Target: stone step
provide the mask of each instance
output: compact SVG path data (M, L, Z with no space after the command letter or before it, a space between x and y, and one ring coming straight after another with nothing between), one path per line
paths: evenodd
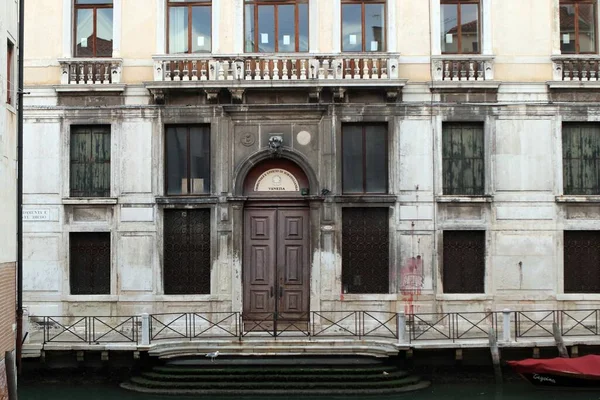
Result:
M402 378L379 381L365 381L354 379L338 382L324 381L318 382L310 379L302 381L286 381L279 377L274 380L265 381L261 379L244 382L236 381L215 382L211 381L178 382L160 381L138 377L131 377L131 383L148 388L163 389L202 389L206 390L227 389L250 390L296 389L300 390L315 389L313 390L336 389L343 389L394 388L409 385L416 385L421 379L417 376L407 376Z
M333 374L358 375L365 374L383 374L384 371L390 373L396 371L396 368L392 366L381 365L366 367L325 367L321 366L305 367L297 367L291 366L274 368L272 367L249 367L235 366L213 367L209 366L197 367L183 367L166 365L154 367L153 371L159 373L173 375L216 375L220 374L241 375L254 374L252 375L273 374L320 374L324 375Z
M243 395L264 396L286 396L290 395L301 396L318 396L341 395L383 395L410 392L427 388L431 383L427 381L420 381L417 383L400 387L384 388L380 388L374 387L366 389L346 389L342 388L324 389L292 389L288 388L280 389L249 389L241 390L237 388L209 389L187 389L165 388L150 388L138 385L128 382L121 384L122 388L138 392L157 395L202 396L232 395L237 396Z
M221 354L213 359L205 356L175 359L166 361L164 365L173 366L205 366L214 367L216 363L227 365L241 366L244 365L250 366L254 365L267 366L296 366L300 365L313 366L341 366L355 368L352 366L362 366L381 365L386 359L369 357L352 357L346 356L334 357L330 356L326 357L311 356L299 357L244 357L240 356L236 357L228 357Z

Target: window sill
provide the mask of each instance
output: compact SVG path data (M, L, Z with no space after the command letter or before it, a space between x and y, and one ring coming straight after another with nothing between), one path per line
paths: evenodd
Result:
M600 293L571 293L567 294L556 294L556 301L600 301Z
M493 202L493 196L489 195L477 196L471 196L449 195L443 195L441 196L436 196L436 202L441 203L489 203Z
M78 295L68 294L64 299L65 301L74 302L115 302L119 300L119 295L101 294L94 295L90 294L84 294Z
M357 194L355 195L340 195L332 196L334 201L338 203L395 203L397 199L396 195L384 194Z
M562 195L554 197L557 203L600 203L600 195Z
M54 85L54 88L57 93L62 93L95 92L124 92L126 84L65 84L63 85Z
M465 293L457 293L455 294L436 294L436 300L445 301L488 301L493 300L493 296L488 294L476 293L471 294Z
M197 195L195 196L164 196L156 197L156 203L164 205L175 204L215 204L219 202L219 198L217 196L203 195Z
M117 198L112 198L109 197L105 198L63 198L62 203L66 205L113 205L118 203Z
M346 293L339 296L343 296L343 301L393 301L398 300L398 294L367 294ZM341 299L338 296L337 300Z

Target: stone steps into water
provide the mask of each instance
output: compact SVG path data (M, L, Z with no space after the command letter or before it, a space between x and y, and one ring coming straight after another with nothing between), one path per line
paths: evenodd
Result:
M398 393L420 389L428 386L429 382L422 381L418 376L411 375L395 366L380 360L351 358L345 359L308 359L287 357L262 359L258 357L240 359L230 358L219 358L220 366L204 359L196 358L169 361L166 365L158 366L137 376L122 384L123 388L140 392L160 394L189 395L193 394L216 395L232 394L267 395L283 394L324 395L379 394Z

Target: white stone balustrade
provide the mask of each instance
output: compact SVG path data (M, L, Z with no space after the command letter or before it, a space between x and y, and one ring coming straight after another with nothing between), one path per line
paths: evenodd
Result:
M600 81L600 56L581 55L583 56L556 56L552 57L553 69L553 81L570 81L589 82Z
M122 59L106 58L71 58L67 59L58 59L61 69L61 85L97 85L120 84L121 80L122 63Z
M335 55L312 55L296 53L277 54L279 55L247 54L238 56L204 55L167 55L154 57L154 81L205 81L209 82L222 81L277 81L374 80L398 79L398 56L391 54L370 54L366 53Z
M432 57L432 77L433 81L454 81L458 82L479 81L491 81L494 79L493 56L445 56L440 56Z

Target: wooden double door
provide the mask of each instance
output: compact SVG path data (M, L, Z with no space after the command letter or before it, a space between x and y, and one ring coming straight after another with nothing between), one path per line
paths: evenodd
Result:
M243 316L246 329L271 329L279 323L281 328L287 323L292 325L308 321L309 309L310 256L309 251L309 209L305 207L272 207L266 208L250 207L245 209L243 271Z

